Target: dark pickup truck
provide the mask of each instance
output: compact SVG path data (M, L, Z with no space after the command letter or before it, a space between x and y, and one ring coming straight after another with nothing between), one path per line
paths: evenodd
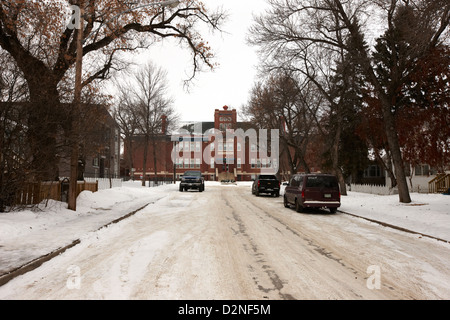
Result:
M186 171L181 178L179 189L180 192L189 190L190 189L196 189L202 192L204 191L205 187L204 183L204 179L200 171Z
M254 194L258 197L260 193L269 193L276 197L279 197L280 191L280 182L275 175L259 175L254 181L252 187L252 194Z

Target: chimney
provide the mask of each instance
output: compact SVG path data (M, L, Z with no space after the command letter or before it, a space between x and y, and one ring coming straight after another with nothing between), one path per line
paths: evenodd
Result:
M166 115L162 115L161 118L161 130L163 135L166 135L167 131L167 117Z

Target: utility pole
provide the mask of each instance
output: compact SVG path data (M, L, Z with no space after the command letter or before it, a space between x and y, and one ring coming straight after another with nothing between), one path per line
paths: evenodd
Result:
M70 171L70 181L68 199L68 209L71 210L76 211L77 185L78 175L79 145L78 132L80 128L78 128L79 124L78 120L80 115L81 105L82 77L83 42L84 24L84 16L85 0L80 0L80 9L79 25L77 37L76 73L75 82L75 86L74 101L72 111L71 123L70 146L71 150Z

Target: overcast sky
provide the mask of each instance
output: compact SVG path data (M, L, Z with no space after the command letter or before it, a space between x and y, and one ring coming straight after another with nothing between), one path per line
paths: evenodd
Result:
M198 74L187 92L183 85L183 81L189 77L192 65L190 50L180 48L174 45L174 41L165 41L154 46L138 58L144 63L149 59L167 71L169 77L171 92L175 102L174 106L179 114L181 121L214 121L214 110L221 108L226 105L239 111L242 105L248 101L250 91L256 79L256 67L258 63L256 48L246 45L246 38L248 29L253 22L253 13L262 12L267 5L265 0L204 0L205 5L212 10L220 6L229 13L228 21L223 26L224 33L217 33L213 35L209 33L204 34L204 38L210 45L217 56L216 61L220 64L215 71L209 71Z

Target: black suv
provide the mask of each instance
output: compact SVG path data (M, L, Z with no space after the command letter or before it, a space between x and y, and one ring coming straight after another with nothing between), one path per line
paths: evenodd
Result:
M205 188L204 183L204 179L202 176L200 171L187 171L182 175L180 184L179 188L179 192L186 191L189 189L196 189L200 191L201 192L203 192Z
M290 180L289 185L285 188L284 199L284 206L289 208L290 204L295 206L297 212L303 212L304 208L328 208L331 213L335 213L340 205L340 198L341 196L338 181L336 176L327 174L295 174Z

